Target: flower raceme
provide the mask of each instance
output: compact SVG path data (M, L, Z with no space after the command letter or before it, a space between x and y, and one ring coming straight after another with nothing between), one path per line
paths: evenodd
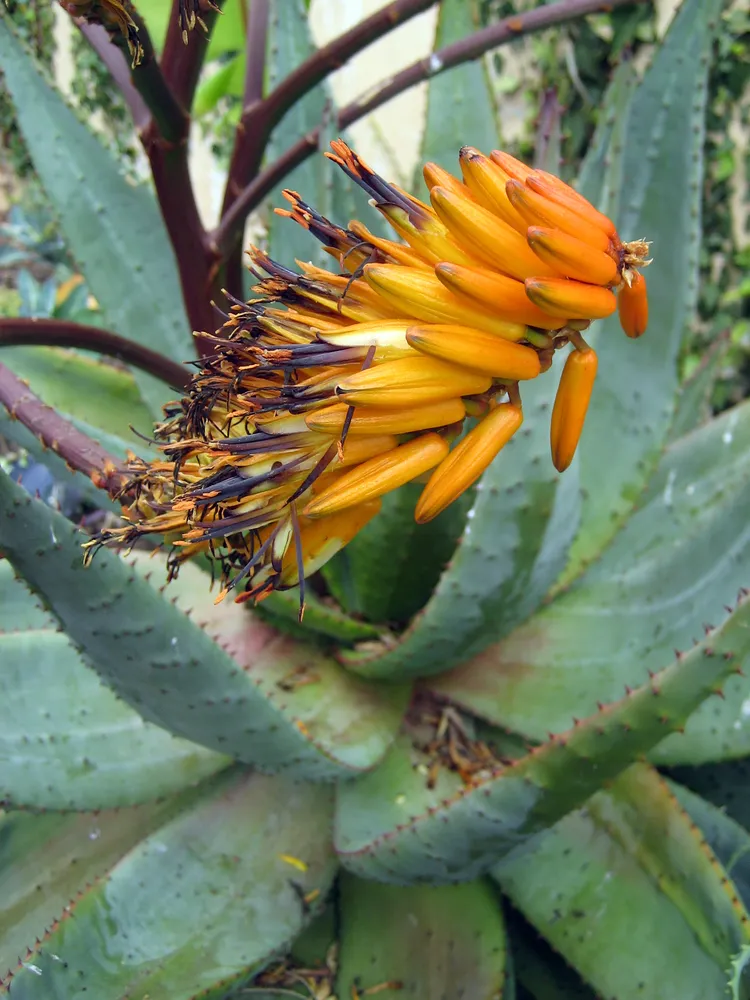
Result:
M167 409L165 421L156 428L164 458L149 463L133 460L123 498L128 525L99 535L93 546L112 539L126 545L154 532L171 545L170 568L201 552L222 564L223 595L239 588L238 600L260 599L273 590L298 585L360 531L379 510L381 496L412 480L425 484L414 515L420 524L437 516L478 479L523 423L520 384L549 370L555 350L570 347L551 416L552 462L561 473L574 459L596 373L597 357L581 335L595 319L618 311L626 335L639 338L647 323L646 283L639 269L647 264L647 242L622 243L612 222L564 182L496 150L488 157L468 146L459 151L460 179L434 164L424 166L429 205L379 177L341 140L326 155L363 189L396 234L394 240L378 237L357 220L344 230L316 212L294 191L283 192L291 207L276 210L311 231L339 266L338 274L298 261L299 271L290 270L254 247L248 252L256 284L249 302L233 300L184 399Z

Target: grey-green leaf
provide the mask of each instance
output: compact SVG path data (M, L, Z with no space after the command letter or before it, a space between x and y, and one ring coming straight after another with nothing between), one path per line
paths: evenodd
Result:
M432 682L435 689L493 722L538 740L569 725L572 718L588 715L598 702L618 697L626 685L639 685L656 669L701 637L704 627L721 620L747 582L747 559L750 547L747 510L750 493L750 404L741 404L671 446L632 518L601 557L575 584L501 642L451 674ZM750 696L750 680L737 676L728 681L725 701L710 698L689 721L685 733L671 736L651 754L660 764L695 763L745 755L750 749L750 727L743 707Z
M335 108L325 85L318 85L290 108L271 134L266 151L266 160L273 161L302 136L317 127L321 128L321 151L293 170L268 198L268 242L270 255L292 268L296 258L332 269L333 260L306 230L290 220L273 214L272 208L286 205L280 193L285 187L296 191L320 213L329 217L339 225L346 226L352 217L359 217L373 232L383 232L383 225L377 212L368 205L366 196L334 165L322 156ZM266 93L271 90L305 59L315 51L311 38L307 14L302 0L270 0L267 48Z
M269 770L293 769L302 776L330 779L373 767L393 739L409 692L403 688L382 691L346 675L329 657L280 635L231 601L215 607L209 593L209 576L188 564L177 586L163 595L129 564L109 550L102 550L89 568L82 565L81 542L85 539L64 517L29 496L5 475L0 473L0 549L61 621L69 636L108 684L146 719L202 745ZM203 628L174 604L176 600L195 613ZM165 573L157 561L153 572Z
M193 340L185 312L173 254L156 202L148 189L125 181L113 157L78 119L44 77L14 33L7 14L0 18L0 52L5 84L13 100L19 124L37 172L59 216L68 245L79 264L111 328L123 336L157 350L177 361L188 360L195 356ZM162 403L171 397L170 391L152 377L139 373L135 375L144 397L157 417Z
M614 216L622 240L642 238L653 241L653 263L647 273L650 319L647 335L635 342L622 335L616 315L593 328L591 338L599 354L599 371L581 443L581 483L584 495L582 530L571 551L570 577L601 551L634 506L655 465L669 429L677 385L676 361L685 330L695 308L701 227L700 215L706 87L711 43L722 0L685 0L633 98L622 137L621 192L619 207Z
M744 600L721 627L707 635L703 642L615 704L601 706L597 713L509 764L497 762L490 775L466 787L455 787L459 777L452 772L444 781L449 790L428 787L428 771L403 742L395 745L377 770L339 788L335 843L343 864L356 874L381 881L408 884L427 882L434 884L471 879L572 810L579 808L590 796L659 742L668 731L680 730L688 716L710 694L719 691L725 679L750 652L750 601Z
M446 670L504 635L535 610L565 565L568 549L578 525L579 502L576 465L561 478L554 470L548 453L550 408L560 367L560 357L553 371L523 386L524 424L480 479L458 548L427 604L393 648L374 647L342 654L347 667L363 676L382 678L432 675Z
M365 882L345 874L341 880L340 901L341 936L337 994L343 998L355 995L355 989L365 995L379 986L378 996L385 1000L444 1000L449 997L464 1000L502 1000L506 975L506 943L504 923L498 894L485 881L439 887L401 887Z
M170 817L183 798L126 809L104 810L95 813L50 813L42 815L19 812L0 814L0 980L17 964L33 941L42 937L86 883L93 883L140 841Z
M331 807L329 790L312 785L293 784L290 780L236 771L216 780L178 814L142 840L103 877L85 888L73 904L5 984L16 999L119 1000L136 996L159 1000L184 1000L252 973L289 945L307 921L309 911L302 899L315 890L324 899L335 873L329 830Z
M227 766L230 759L178 738L147 722L106 687L81 658L52 617L43 610L20 581L13 579L11 566L0 559L0 698L5 719L0 734L0 801L10 806L43 809L102 809L130 805L170 794Z
M473 145L487 154L498 145L499 136L495 103L486 67L482 58L460 65L429 80L427 92L427 112L422 140L420 162L432 161L460 177L458 158L459 146ZM477 30L479 24L477 0L444 0L440 5L433 49L437 50L456 42ZM420 165L415 182L415 190L423 186Z
M665 891L657 853L639 839L653 833L647 814L632 826L621 806L617 783L612 794L600 793L584 809L570 815L498 865L491 871L511 900L577 971L589 982L598 995L625 1000L674 1000L703 1000L724 997L730 953L707 950L670 890ZM694 847L696 862L702 849L697 838ZM680 826L679 813L670 821Z

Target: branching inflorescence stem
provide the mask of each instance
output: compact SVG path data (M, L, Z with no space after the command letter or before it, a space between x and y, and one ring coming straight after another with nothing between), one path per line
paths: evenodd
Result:
M189 44L185 46L178 21L179 0L173 0L173 10L160 63L144 23L137 21L144 54L140 65L131 70L125 55L109 43L104 32L89 25L81 28L102 58L127 101L148 156L164 221L175 251L188 316L194 330L211 331L214 323L211 300L223 286L238 296L241 292L241 240L246 218L284 177L319 148L321 128L312 129L261 170L270 134L287 111L334 70L391 29L434 5L438 0L394 0L310 56L266 96L262 97L270 0L256 0L250 5L247 29L247 65L242 119L237 130L219 224L207 233L200 218L187 160L191 107L209 41L202 29L192 32ZM414 85L523 36L591 14L647 0L560 0L508 17L416 61L339 111L335 125L342 130ZM203 16L209 30L218 13L206 2Z

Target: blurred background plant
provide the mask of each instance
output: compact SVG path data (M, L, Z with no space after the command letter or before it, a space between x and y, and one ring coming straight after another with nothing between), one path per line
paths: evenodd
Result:
M716 0L556 0L396 0L225 0L220 15L207 0L7 1L0 27L2 162L0 397L12 416L0 417L0 681L5 717L0 739L0 952L1 991L16 997L269 997L519 1000L747 998L750 939L747 807L748 629L750 434L749 156L750 18L745 3ZM636 346L616 339L608 320L593 329L602 365L580 461L561 479L538 459L547 443L551 389L530 387L523 436L463 499L426 529L414 528L412 486L387 497L382 514L314 580L304 623L297 623L297 594L274 594L256 610L213 604L204 564L193 562L167 587L162 554L101 552L90 570L80 565L81 534L117 520L115 467L130 449L153 458L151 427L164 402L184 389L196 332L217 326L210 302L248 292L240 249L252 238L286 265L299 258L331 263L307 233L270 213L288 186L342 224L357 216L375 229L372 209L318 154L342 131L382 174L424 196L419 164L428 158L455 172L459 145L499 146L576 184L635 237L655 240L652 329Z

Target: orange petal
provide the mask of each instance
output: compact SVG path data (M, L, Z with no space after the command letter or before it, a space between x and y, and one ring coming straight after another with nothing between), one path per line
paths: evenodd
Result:
M502 151L494 150L491 154L491 158L509 177L524 182L529 175L533 172L532 169L521 161Z
M382 504L378 498L353 507L327 517L313 519L302 516L299 518L304 575L309 576L327 562L342 548L380 511ZM281 578L280 582L282 587L292 587L299 583L299 572L295 545L288 545L282 561Z
M458 397L423 406L391 410L360 407L355 409L350 425L348 441L351 437L387 434L404 434L429 429L449 426L464 420L466 409L462 399ZM309 414L306 418L306 424L312 430L333 434L341 434L350 407L346 404L335 404Z
M492 382L489 376L424 356L416 356L383 363L355 373L341 379L336 390L341 401L356 405L393 409L403 406L414 407L453 398L484 393Z
M470 264L476 262L475 258L457 244L443 223L431 216L427 218L418 217L411 219L403 209L397 206L379 206L381 212L392 227L424 261L433 264L441 260L449 260L457 263Z
M356 236L380 250L394 261L403 265L423 268L429 266L416 252L400 243L379 237L374 234L363 224L356 220L352 220L349 225L349 230Z
M561 472L568 468L575 454L582 431L597 371L597 356L593 350L588 349L584 351L573 350L567 358L558 388L552 414L550 436L552 459L556 469Z
M509 175L493 161L472 147L465 146L460 150L459 161L464 179L466 185L479 203L498 216L515 229L520 229L524 223L522 218L509 200L505 187Z
M576 319L598 319L611 315L617 307L616 297L609 289L599 286L562 278L526 279L525 284L527 295L538 307L551 314Z
M449 449L446 441L437 434L431 432L412 440L388 453L371 459L356 467L344 475L316 497L306 506L303 512L306 516L315 517L325 516L379 497L401 486L424 473L442 461Z
M364 270L365 279L383 298L385 302L399 310L403 316L409 316L427 323L455 323L472 326L502 336L517 340L525 337L525 326L518 324L509 326L509 321L498 315L497 305L484 308L477 304L468 304L465 299L460 300L448 290L434 274L401 267L397 265L367 265ZM524 241L526 252L531 253L530 249Z
M406 339L406 332L412 324L407 318L406 320L391 320L375 321L353 325L333 332L326 332L319 335L321 340L334 345L344 347L375 347L374 360L413 354L413 352Z
M357 465L369 459L393 450L400 444L398 438L392 434L383 434L375 436L352 436L347 438L342 450L342 455L335 463L335 468L345 468Z
M452 191L457 194L462 196L468 194L467 189L463 182L446 170L434 162L427 162L423 167L423 175L428 191L434 187L440 186Z
M616 228L612 220L607 216L597 210L588 200L559 178L552 174L539 170L535 170L526 178L526 184L530 189L567 208L584 218L592 225L602 230L613 240L617 238Z
M620 288L618 294L618 307L621 326L627 336L634 339L642 336L648 325L648 305L646 280L640 271L634 271L630 286L625 281Z
M447 326L411 327L407 334L407 341L418 350L430 355L494 377L515 381L535 378L540 372L539 356L535 350L469 327L446 325Z
M567 277L598 285L610 285L617 281L618 267L613 257L566 233L561 230L536 227L530 227L527 232L527 242L541 260L557 269L559 273Z
M433 472L420 497L415 510L415 520L419 523L430 521L447 507L475 482L521 425L523 417L521 408L508 402L496 407L474 428L458 444Z
M593 225L576 212L545 197L516 180L509 180L505 187L511 202L529 226L540 226L558 229L606 253L610 245L610 239L601 229Z
M430 193L431 200L438 215L461 245L471 249L472 254L505 273L520 279L539 274L554 274L555 270L539 262L539 258L532 252L523 236L492 212L482 207L472 199L458 196L444 188L436 187Z
M489 269L467 268L442 262L435 267L435 274L444 285L469 305L478 303L485 308L494 308L499 316L508 321L548 330L556 330L565 325L564 320L543 311L530 301L523 282Z

